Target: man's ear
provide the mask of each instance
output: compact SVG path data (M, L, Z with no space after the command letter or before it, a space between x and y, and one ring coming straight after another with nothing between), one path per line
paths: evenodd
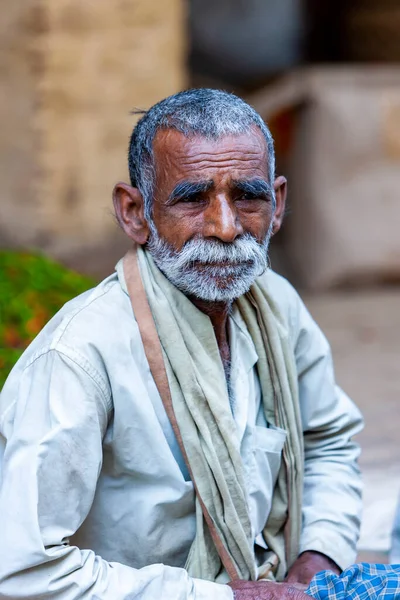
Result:
M273 218L273 222L272 229L273 234L277 233L281 227L284 216L286 203L287 189L287 179L283 176L279 176L275 179L274 186L276 201L276 206L275 213Z
M128 237L138 244L141 245L145 244L149 236L149 227L144 215L144 204L142 195L138 189L122 182L120 182L115 185L113 192L113 200L116 217L121 227Z

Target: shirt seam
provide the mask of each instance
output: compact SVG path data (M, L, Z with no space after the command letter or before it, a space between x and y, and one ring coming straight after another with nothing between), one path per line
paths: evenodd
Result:
M78 356L82 360L82 364L68 352L62 350L62 348L49 347L38 352L24 368L22 372L23 373L39 359L49 353L54 352L60 355L64 356L76 365L94 382L101 393L108 416L112 410L111 393L107 393L103 387L107 389L107 385L100 374L86 358L81 355L75 350L70 348L66 345L62 344L65 349L71 351ZM9 407L9 409L14 405L17 400Z
M58 336L52 340L51 345L55 350L58 343L59 343L66 332L72 321L76 317L83 311L111 291L111 290L119 281L120 280L116 281L107 283L107 288L103 292L92 299L87 303L80 307L76 309L65 324L61 323L59 327L62 330L58 332Z
M63 343L60 348L58 347L53 349L68 358L83 370L96 384L102 394L106 404L107 414L111 413L112 406L111 397L111 393L109 389L109 386L99 371L82 355L78 351ZM70 352L63 352L63 348Z

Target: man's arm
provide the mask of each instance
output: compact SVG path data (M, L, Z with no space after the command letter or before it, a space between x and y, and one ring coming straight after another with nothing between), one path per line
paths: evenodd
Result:
M8 388L6 383L2 404L8 406L1 415L0 432L7 441L2 464L0 500L0 597L10 600L24 599L35 600L153 600L157 598L180 600L232 599L232 593L229 587L190 578L185 570L159 564L137 569L117 563L108 563L89 549L81 549L69 545L69 540L85 519L91 507L102 462L102 439L107 426L107 404L109 400L99 384L101 377L84 359L77 364L68 351L44 351L25 370L20 379L17 397L7 398Z
M314 573L325 568L335 569L335 564L342 569L355 561L362 506L361 493L361 481L357 460L360 448L351 438L362 429L362 419L358 410L350 400L335 384L331 353L327 341L298 297L296 321L293 325L296 335L295 351L299 381L299 390L302 420L304 435L305 467L303 507L303 525L300 550L302 554L290 570L288 580L308 583Z

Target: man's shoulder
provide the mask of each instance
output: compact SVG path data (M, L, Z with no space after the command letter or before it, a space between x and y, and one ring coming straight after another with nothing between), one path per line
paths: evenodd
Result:
M19 361L18 368L23 370L38 358L41 354L51 351L61 352L72 357L80 357L95 365L104 364L103 355L111 347L117 348L118 344L129 343L130 329L135 327L134 321L128 296L121 287L116 272L101 282L97 286L66 303L47 324L24 353Z
M284 327L295 346L303 329L308 329L313 322L299 294L291 283L284 277L269 269L258 279L258 283L264 288L269 298L275 306L275 311L278 316L281 323Z
M289 317L297 313L299 305L302 302L297 291L289 281L285 278L272 270L267 270L257 281L267 290L268 294L278 307L283 314Z
M261 276L260 280L267 286L269 291L277 300L280 299L283 301L288 301L292 302L297 301L298 297L298 293L290 282L284 277L273 270L269 269Z
M129 303L125 299L126 294L121 289L116 272L102 281L95 287L66 303L62 308L49 322L40 335L55 347L60 343L79 343L80 339L84 340L86 337L90 340L97 337L100 332L109 335L117 328L120 322L119 315Z

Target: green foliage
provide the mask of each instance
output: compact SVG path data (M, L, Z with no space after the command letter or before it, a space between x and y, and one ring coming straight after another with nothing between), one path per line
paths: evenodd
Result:
M94 281L89 278L72 271L45 257L29 253L8 251L0 251L0 390L9 372L23 351L53 315L62 307L64 303L95 285Z

